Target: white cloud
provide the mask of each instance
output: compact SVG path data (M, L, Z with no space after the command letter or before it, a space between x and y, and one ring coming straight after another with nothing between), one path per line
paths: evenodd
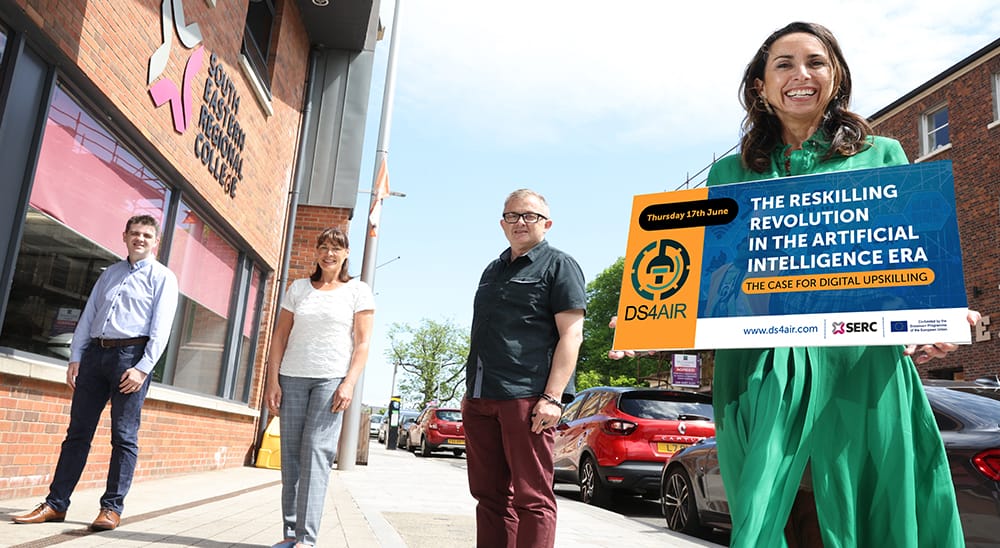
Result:
M429 110L450 121L449 130L496 137L501 142L532 140L540 144L560 142L569 137L669 145L734 138L742 115L737 96L738 82L745 64L768 33L792 20L815 20L829 27L839 38L855 77L855 109L868 115L1000 36L1000 15L995 2L978 0L950 4L931 0L867 2L857 1L793 4L767 0L730 4L721 2L679 3L652 0L612 3L589 0L514 0L501 3L464 0L408 0L403 7L397 98L401 108ZM391 2L383 9L391 14Z

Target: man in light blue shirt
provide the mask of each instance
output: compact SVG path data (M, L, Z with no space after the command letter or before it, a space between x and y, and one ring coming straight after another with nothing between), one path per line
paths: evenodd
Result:
M157 221L149 215L138 215L129 219L122 237L128 251L127 259L109 266L97 281L74 332L66 382L73 391L70 421L47 499L30 512L13 518L15 523L42 523L50 521L64 521L72 493L81 477L102 412L110 399L111 405L112 450L106 489L100 500L101 510L91 530L112 530L119 525L125 497L131 485L138 454L138 434L142 406L150 383L149 375L166 347L178 300L178 285L175 275L154 257L161 233Z

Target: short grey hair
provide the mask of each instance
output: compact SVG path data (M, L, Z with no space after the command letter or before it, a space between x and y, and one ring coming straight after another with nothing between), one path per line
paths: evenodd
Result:
M538 199L544 207L545 211L538 212L548 217L550 213L548 203L544 196L535 191L526 188L522 188L514 191L508 195L504 203L504 209L506 210L507 206L511 201L533 197Z

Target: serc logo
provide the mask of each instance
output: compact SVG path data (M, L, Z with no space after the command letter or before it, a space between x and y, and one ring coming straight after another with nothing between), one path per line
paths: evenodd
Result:
M878 333L878 322L871 321L873 322L831 322L833 335L838 335L862 333Z
M639 252L632 265L631 274L632 286L639 296L648 300L664 300L675 294L683 286L687 279L690 271L690 258L686 249L679 243L673 240L664 239L650 243Z

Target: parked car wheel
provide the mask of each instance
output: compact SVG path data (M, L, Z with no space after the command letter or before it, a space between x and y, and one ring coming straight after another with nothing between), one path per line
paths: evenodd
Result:
M427 457L431 455L431 450L427 442L426 437L421 437L420 448L420 456Z
M669 529L690 534L700 533L704 529L700 522L691 482L683 468L678 467L671 470L662 485L661 502L662 511Z
M610 489L603 484L593 459L588 456L584 458L580 468L580 493L581 501L587 504L599 506L606 506L610 501Z
M455 457L461 457L464 452L465 451L459 450L453 450L453 453Z

